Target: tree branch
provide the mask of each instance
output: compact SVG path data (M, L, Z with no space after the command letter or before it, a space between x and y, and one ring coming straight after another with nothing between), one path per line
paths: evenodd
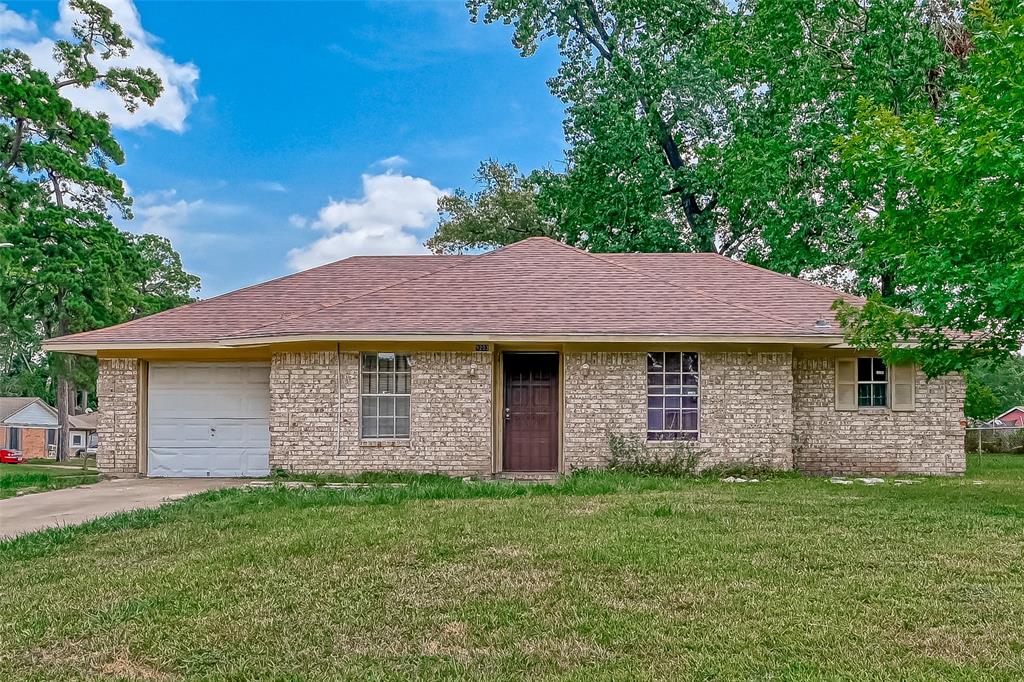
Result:
M58 81L54 83L54 87L58 90L71 85L77 85L81 87L87 87L87 85L78 79L67 79L63 81ZM95 81L98 81L106 78L108 74L97 74Z
M24 136L25 119L20 117L16 120L15 133L10 156L4 167L5 171L10 169L16 164Z
M588 31L585 27L577 11L573 9L571 17L575 25L576 31L586 39L591 45L595 47L603 58L610 63L612 62L612 55L611 51Z
M612 43L609 32L605 28L603 22L593 0L585 0L588 8L591 19L594 24L596 30L606 45L611 49Z
M64 206L62 190L60 189L59 178L53 170L47 170L47 174L50 179L54 192L54 196L55 202L59 207L63 208Z

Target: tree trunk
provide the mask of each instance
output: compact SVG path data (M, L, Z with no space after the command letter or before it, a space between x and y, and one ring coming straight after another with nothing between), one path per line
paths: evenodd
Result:
M887 300L891 298L896 292L895 275L891 272L884 272L880 278L880 293L883 298Z
M57 461L66 461L68 457L69 426L70 404L72 399L73 387L65 365L58 378L57 391L57 409L59 425L56 453Z
M64 354L58 354L56 395L58 423L58 437L56 447L56 458L59 463L68 460L69 422L69 417L74 398L73 394L74 388L71 379L72 374L71 367L72 356ZM57 300L58 319L57 324L57 336L63 336L69 333L70 326L64 314L62 305L63 297L59 296Z

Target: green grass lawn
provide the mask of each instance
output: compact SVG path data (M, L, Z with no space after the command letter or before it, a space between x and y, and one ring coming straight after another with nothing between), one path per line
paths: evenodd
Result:
M72 457L64 461L58 462L57 460L49 458L36 458L28 459L25 463L30 465L68 467L77 467L81 468L83 465L83 459L79 457ZM86 469L96 469L95 457L87 457L84 463Z
M51 490L82 484L97 482L99 478L94 467L83 470L79 467L74 469L54 466L49 464L41 465L34 462L29 463L15 464L0 464L0 499L14 496L20 492L27 493Z
M968 477L900 486L835 485L823 479L782 476L754 484L726 484L713 479L671 481L587 473L554 486L532 487L414 479L403 489L214 491L157 510L136 512L69 529L32 534L0 546L0 679L394 679L425 678L623 680L646 679L1020 679L1024 670L1024 459L988 455L972 461Z

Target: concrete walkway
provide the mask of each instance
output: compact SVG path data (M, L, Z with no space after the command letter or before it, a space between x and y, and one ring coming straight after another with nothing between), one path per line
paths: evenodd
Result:
M164 503L211 489L240 486L250 481L239 479L176 479L144 478L107 480L94 484L32 494L0 500L0 539L7 539L26 533L53 527L79 524L88 520L118 512L144 508L155 508Z

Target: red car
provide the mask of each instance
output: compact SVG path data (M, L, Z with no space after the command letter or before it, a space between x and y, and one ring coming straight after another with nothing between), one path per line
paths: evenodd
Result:
M0 463L13 464L18 464L23 463L24 459L23 455L18 450L4 449L0 449Z

